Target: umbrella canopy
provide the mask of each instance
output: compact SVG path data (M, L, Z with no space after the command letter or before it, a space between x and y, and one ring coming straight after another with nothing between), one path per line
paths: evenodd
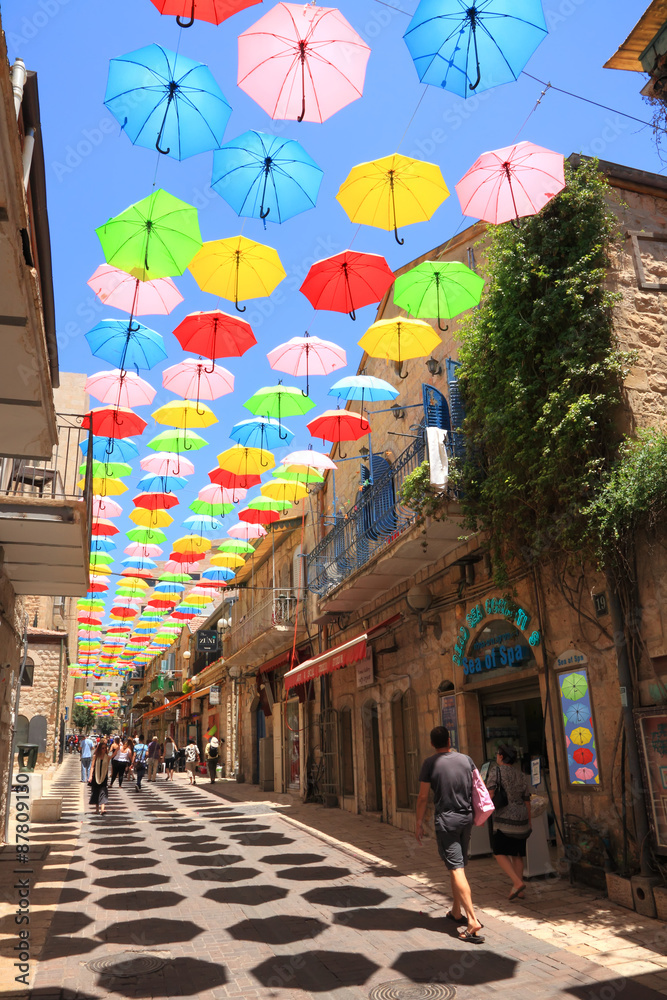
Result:
M300 289L316 309L348 313L352 319L356 319L356 310L370 304L380 302L394 281L394 275L383 255L346 251L317 262L312 265Z
M230 434L231 439L242 445L264 449L279 447L284 444L289 444L293 439L294 433L284 426L268 417L258 417L253 419L241 421L234 425ZM281 437L281 431L286 436Z
M201 554L210 550L211 546L211 541L194 534L190 534L177 539L173 544L173 548L174 552L191 552L197 554Z
M107 536L114 535L119 533L119 528L110 521L103 518L95 518L92 524L91 531L92 535Z
M267 534L266 530L260 525L252 525L243 522L239 522L228 530L228 535L233 538L239 538L247 541L251 538L257 538L262 537Z
M167 526L173 522L173 518L163 510L159 509L153 510L138 507L129 512L129 517L136 524L142 527L160 528Z
M239 313L245 311L246 306L239 306L239 301L269 296L287 275L275 249L240 236L205 243L190 263L190 270L201 289L234 302ZM226 356L217 353L212 357Z
M178 160L220 147L231 112L231 108L207 66L156 44L152 44L111 60L104 103L121 125L123 130L134 144L157 150Z
M277 419L279 426L279 435L282 442L286 440L282 427L282 417L296 415L303 415L315 406L314 402L298 388L283 386L280 381L277 386L263 387L242 405L256 415L267 416Z
M197 403L202 399L213 400L234 391L234 376L224 368L214 364L210 367L200 359L187 358L183 361L163 371L163 387L184 398L195 399Z
M182 429L190 427L205 428L217 423L218 419L210 408L205 403L198 403L187 399L182 401L172 401L161 407L152 414L153 419L159 423Z
M235 475L244 477L250 475L261 476L264 471L275 467L275 459L271 453L260 449L247 447L240 445L235 445L218 455L218 461L220 469L230 472Z
M152 544L142 544L134 542L124 548L124 552L128 555L135 556L145 556L151 558L157 558L163 553L163 549L160 546Z
M157 476L151 473L148 473L140 479L137 485L139 489L145 492L160 492L168 494L183 489L187 486L187 480L185 477L173 476Z
M271 368L295 376L306 376L306 397L309 391L309 375L327 375L332 371L347 366L346 351L335 343L310 336L307 332L304 337L295 337L275 348L267 355Z
M282 465L271 472L274 478L281 479L292 482L297 482L302 484L319 483L324 482L324 477L317 471L310 466L300 465L292 465L288 466Z
M210 568L202 572L202 581L218 583L225 583L234 578L235 574L232 569L225 567L218 567L214 568Z
M219 534L222 526L220 520L215 519L213 516L204 514L190 516L183 521L183 526L189 531L196 535L215 534ZM226 505L231 507L233 505Z
M208 22L216 25L242 10L261 2L261 0L151 0L162 15L175 15L180 27L191 27L195 19Z
M155 474L161 476L186 476L194 474L195 469L193 463L189 460L181 455L169 453L161 453L159 452L153 455L148 455L141 459L140 464L141 469Z
M224 540L218 549L219 552L236 553L251 553L255 550L253 545L246 541L229 538Z
M147 492L139 494L133 498L133 504L137 507L152 511L159 510L168 510L179 504L179 500L172 494L160 492Z
M107 262L134 274L143 281L158 278L182 274L202 245L196 208L158 188L146 198L134 204L96 229Z
M441 324L441 318L452 318L479 304L485 280L461 262L454 261L448 262L426 261L396 279L394 294L394 304L416 317L438 319L438 328L444 332L448 329Z
M349 441L358 440L371 432L370 423L364 419L363 415L350 410L329 410L309 422L307 426L312 436L333 442ZM339 449L339 456L342 460L345 456L341 455Z
M530 57L547 33L541 0L459 0L421 0L404 37L422 82L443 88L464 97L469 97L471 91L480 92L517 79Z
M284 458L283 463L286 466L302 466L319 470L336 470L336 466L329 456L315 451L309 448L309 449L293 452L289 454Z
M576 672L567 675L561 679L561 689L563 696L569 700L575 701L581 699L588 692L588 682L585 675Z
M108 498L97 495L93 497L93 508L92 512L94 517L100 516L109 518L120 516L123 512L122 508L118 503Z
M525 141L514 145L483 153L475 162L456 186L463 214L497 224L536 214L565 187L563 155Z
M219 503L211 503L197 499L189 505L189 509L198 515L202 515L212 517L221 517L230 512L234 509L234 503L231 502L227 504Z
M189 429L175 429L162 432L146 443L148 447L158 452L167 452L176 453L196 451L206 446L208 442L194 431Z
M199 490L198 497L200 500L211 504L228 505L232 504L245 497L247 490L243 489L231 489L222 487L216 484L212 484Z
M281 223L303 212L315 207L322 178L323 172L297 141L251 130L224 145L214 153L211 187L242 217L256 218Z
M328 395L347 400L360 400L363 412L364 401L371 402L392 400L397 398L400 392L389 383L384 380L372 376L359 375L355 376L349 376L336 382L329 391Z
M359 342L360 346L372 357L394 360L400 363L408 359L427 356L441 343L441 339L429 324L420 320L389 319L376 322L366 332ZM399 377L404 378L408 375L400 373Z
M143 527L139 527L128 530L127 537L130 541L134 541L143 544L160 544L166 541L166 534L162 531L154 527L150 529Z
M240 520L252 524L268 525L280 519L280 514L278 511L269 509L263 510L248 507L240 511L238 515Z
M582 765L589 764L594 758L594 753L589 749L584 747L580 747L573 752L572 757L576 762Z
M139 449L135 442L130 439L114 439L93 437L92 452L93 459L101 461L120 461L127 462L138 455ZM86 437L80 442L79 446L84 456L88 454L88 438Z
M239 318L218 310L206 312L198 312L188 315L175 330L174 334L184 350L190 350L213 360L219 357L240 357L251 347L257 343L250 325ZM206 367L205 372L214 373L215 365Z
M449 194L439 166L396 153L389 156L355 166L339 189L337 199L353 222L393 231L397 242L402 245L405 241L398 236L398 227L429 220Z
M108 264L103 264L98 267L87 283L99 299L105 304L129 313L133 316L154 314L167 315L184 299L171 278L163 278L150 281L142 281L137 277Z
M96 536L91 539L91 552L109 552L114 550L118 547L110 540L103 537Z
M100 372L89 377L85 384L85 392L89 393L104 403L127 408L142 405L149 405L154 399L156 391L149 383L140 378L137 374L119 369Z
M239 494L236 490L244 491L261 482L261 475L255 474L249 474L237 475L227 470L217 467L208 473L211 483L222 487L231 490L234 495L234 502L238 502L239 498Z
M147 422L127 408L121 407L107 407L105 408L96 408L90 411L84 418L81 425L83 429L92 429L93 435L115 438L121 438L128 437L134 434L141 434L147 425Z
M95 494L106 497L121 495L128 490L128 486L117 479L110 477L93 477L92 482L92 488ZM86 485L85 477L77 484L82 491L85 489Z
M150 369L167 357L162 336L140 323L115 320L102 320L85 335L93 355L113 364L123 371L132 368L138 371L142 369Z
M261 486L260 491L263 496L285 503L295 504L308 494L308 488L302 483L279 479L275 479Z
M238 85L274 119L322 122L362 95L370 49L338 9L281 2L239 36Z

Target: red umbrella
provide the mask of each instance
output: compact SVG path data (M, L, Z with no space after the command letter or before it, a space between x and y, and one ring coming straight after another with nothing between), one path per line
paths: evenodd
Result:
M99 593L104 592L109 590L109 585L105 581L101 580L91 580L89 584L88 591L92 593Z
M97 617L82 615L83 616L78 616L77 620L80 624L101 625L103 619Z
M592 751L584 747L580 747L574 751L572 755L574 760L581 765L589 764L593 760L594 756Z
M152 0L159 12L165 15L175 15L180 27L190 27L195 19L212 23L218 25L223 21L240 11L263 1L261 0Z
M249 323L239 318L227 314L219 310L207 312L196 312L187 316L173 332L183 349L210 358L214 363L216 358L227 357L240 357L257 342Z
M149 510L167 510L179 504L179 500L172 494L161 492L145 492L134 497L133 502L135 507L140 507Z
M85 417L82 424L83 429L87 430L91 428L94 435L103 437L119 439L142 434L147 425L146 421L129 409L121 407L105 407L92 409Z
M356 309L380 301L394 282L394 275L384 257L380 255L348 250L312 264L300 290L309 300L315 309L348 313L352 319L356 319Z
M118 607L116 606L111 608L109 613L111 617L121 619L130 619L135 617L138 613L137 609L129 607ZM113 630L109 629L107 633L107 634Z
M358 440L371 432L370 424L362 415L350 410L337 410L327 411L310 421L307 426L312 436L333 442L349 441ZM344 457L339 453L340 458Z
M119 528L109 520L101 518L99 518L93 521L91 532L92 535L103 536L110 536L119 533Z
M206 553L197 553L192 550L188 550L184 552L177 552L175 551L170 554L170 561L180 564L197 565L198 563L206 558ZM199 568L194 571L198 572Z
M249 474L237 475L226 470L217 467L208 473L209 478L212 483L231 490L240 489L248 489L255 485L261 483L261 475Z
M239 519L251 524L259 524L263 525L272 523L280 519L280 514L278 511L266 510L260 510L251 508L247 508L238 512Z

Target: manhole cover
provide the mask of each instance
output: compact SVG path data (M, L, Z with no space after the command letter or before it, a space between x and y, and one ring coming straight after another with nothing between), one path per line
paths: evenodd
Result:
M369 1000L452 1000L456 995L456 989L452 986L444 984L424 983L413 983L402 980L396 980L374 987L369 995Z
M92 971L104 977L123 978L131 978L148 975L157 972L165 966L166 960L152 955L129 952L121 953L91 961L86 966Z

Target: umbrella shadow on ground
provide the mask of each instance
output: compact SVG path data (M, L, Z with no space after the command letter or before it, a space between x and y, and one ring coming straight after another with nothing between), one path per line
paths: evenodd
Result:
M92 867L102 871L123 871L154 867L159 864L159 860L152 858L136 858L125 856L121 858L103 858L90 863Z
M201 824L193 824L193 821L187 818L183 817L179 819L179 824L183 825L186 824L189 831L196 830L203 830L206 828ZM166 832L173 833L174 829L173 824L166 826L156 826L155 829L160 832Z
M316 938L327 929L328 925L315 918L297 916L285 913L280 915L266 918L253 918L242 921L226 929L227 933L236 940L260 943L264 943L268 945L284 945L303 940Z
M229 867L231 868L201 868L200 870L187 873L188 878L199 881L218 882L223 882L228 883L246 881L260 874L260 870L250 868Z
M457 949L440 949L403 952L392 965L392 969L414 982L443 982L466 986L478 986L487 983L496 983L514 978L519 962L488 950L482 946L463 944Z
M121 888L125 889L134 888L142 888L164 884L171 882L171 877L150 872L140 873L112 876L96 879L93 883L94 885L109 888Z
M122 846L127 843L128 839L131 838L133 843L143 841L147 838L139 836L139 832L131 829L112 835L101 837L94 836L89 839L88 843L94 846L108 844Z
M86 877L86 872L79 869L55 868L43 868L35 877L36 884L46 881L51 882L69 882L78 880Z
M183 843L170 846L169 850L175 852L182 853L188 851L196 850L203 854L207 854L216 851L224 850L230 846L218 842L214 839L207 841L190 841ZM179 862L185 860L178 858Z
M119 856L127 855L132 856L152 853L153 849L149 847L137 845L133 843L114 846L105 846L97 848L93 852L94 855Z
M56 887L36 887L32 890L31 897L31 906L62 905L79 902L88 897L90 893L72 886L65 886L61 889Z
M178 834L180 835L164 838L164 843L175 844L197 844L214 842L215 838L208 834Z
M566 993L567 997L574 997L580 1000L589 1000L589 998L614 998L614 1000L659 1000L664 994L642 984L640 976L625 978L620 973L618 977L612 977L606 981L600 980L595 982L594 989L592 984L579 986L569 986Z
M216 902L226 904L256 906L283 899L289 894L289 890L283 887L264 885L252 885L247 887L239 886L231 886L224 888L213 888L204 893L204 898L208 898Z
M233 834L232 839L238 842L239 846L246 846L250 847L257 846L274 847L294 843L294 839L285 836L281 834L267 833L254 833L248 832L243 834Z
M151 947L159 945L168 945L174 942L184 942L192 940L204 932L203 928L190 921L184 920L173 920L151 917L149 920L141 919L130 921L123 921L110 925L96 935L99 940L108 943L131 945L135 947Z
M275 990L301 990L312 993L331 992L343 986L363 986L380 967L361 953L353 953L315 950L291 955L276 955L250 970L256 979L265 986Z
M108 895L97 900L97 905L104 909L113 910L126 910L130 912L138 910L160 910L177 905L186 897L179 893L171 891L149 890L140 890L135 892L118 893L113 895Z
M178 864L194 867L201 867L203 863L209 867L226 867L246 860L242 855L232 855L206 856L203 862L201 857L197 855L188 856L175 859Z
M375 906L390 898L388 894L379 889L350 886L331 886L329 887L315 888L303 893L303 898L313 904L339 908Z
M311 866L302 868L296 867L280 870L275 873L277 877L289 880L315 882L323 880L335 880L349 876L352 872L348 869L343 867L338 868L331 866Z
M228 980L227 970L219 964L187 957L169 960L162 969L154 973L134 978L114 978L112 966L109 974L98 975L96 986L104 990L104 995L122 996L140 1000L145 998L166 997L196 996L226 984ZM76 994L71 1000L81 1000L81 994Z
M348 910L344 913L334 915L334 922L358 930L396 931L403 932L419 928L432 931L439 934L449 934L452 938L457 938L456 925L444 917L432 918L428 915L416 911L394 907L382 908Z
M276 855L267 855L260 859L260 863L272 865L304 865L313 864L325 860L324 855L310 854L280 854Z

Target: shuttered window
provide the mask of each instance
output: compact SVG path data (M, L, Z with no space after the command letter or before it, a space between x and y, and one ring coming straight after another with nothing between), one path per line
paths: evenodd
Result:
M457 376L457 371L461 364L451 359L447 359L446 364L449 398L450 416L452 428L450 438L452 450L454 457L461 458L465 457L465 439L461 429L465 418L465 411Z
M437 428L446 431L449 437L452 428L451 424L449 408L446 398L439 390L432 386L424 383L422 386L424 413L424 423L426 427Z
M411 688L397 698L391 704L396 786L396 804L398 808L408 809L415 806L418 793L419 751L417 714L415 696Z

